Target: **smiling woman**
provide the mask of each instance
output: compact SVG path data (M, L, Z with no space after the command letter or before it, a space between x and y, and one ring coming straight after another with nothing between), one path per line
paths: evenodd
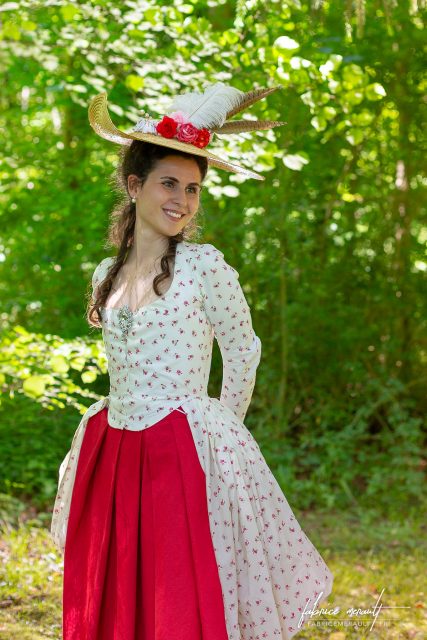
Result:
M207 170L207 160L202 157L135 140L129 147L123 147L114 182L116 189L121 195L121 200L113 212L108 237L108 244L118 248L117 256L111 263L106 277L96 292L96 296L90 299L88 310L88 321L93 326L101 326L101 312L114 288L114 284L127 283L127 289L120 288L121 304L135 309L154 300L163 294L170 286L177 244L193 237L198 230L196 219L200 206L200 197Z
M196 162L190 157L184 158L170 153L158 161L142 185L140 179L132 174L128 179L128 186L129 192L136 201L136 228L134 245L129 252L128 263L137 263L142 269L144 261L149 264L156 258L155 252L163 245L165 239L171 232L163 223L163 218L157 214L162 210L167 219L179 224L174 227L174 234L187 225L197 212L199 205L199 189L197 180L201 180L201 172ZM160 176L166 171L173 173L176 177L169 176L165 179Z
M151 144L144 132L142 140L133 140L122 155L116 181L125 199L113 213L108 241L119 251L99 263L92 276L92 302L87 318L100 324L107 357L110 387L108 396L88 408L77 429L70 450L62 464L51 529L55 540L64 551L63 640L103 640L147 638L154 640L251 640L258 638L290 640L305 623L304 612L323 601L332 590L332 575L323 559L302 530L250 431L243 422L252 397L262 345L252 326L251 313L236 271L213 244L193 242L202 186L209 162L254 176L250 171L217 158L204 149L211 137L207 124L220 131L227 116L257 99L258 91L247 94L218 83L203 96L181 96L180 107L188 106L190 114L178 111L162 120L157 144ZM224 364L220 399L207 395L214 337L218 342ZM130 134L122 134L102 112L92 123L110 139L128 144ZM144 120L135 129L143 132Z

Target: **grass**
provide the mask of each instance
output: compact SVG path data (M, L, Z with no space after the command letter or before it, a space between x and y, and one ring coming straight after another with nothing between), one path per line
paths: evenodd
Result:
M426 585L426 526L418 512L402 514L401 519L390 521L378 518L373 511L336 513L330 512L295 512L298 520L306 533L321 553L334 575L334 589L327 601L329 609L340 608L339 613L330 613L314 623L310 621L296 637L304 639L328 638L332 640L368 639L375 640L381 638L418 640L427 636L427 627L425 601ZM35 514L14 504L19 515L7 518L3 509L0 536L0 640L36 640L50 638L60 640L62 636L62 581L63 561L49 535L50 514L43 513ZM365 627L344 627L342 621L349 618L348 608L372 608L383 590L381 605L395 608L381 610L371 631L372 615L357 616L365 621ZM384 626L386 618L391 621L388 627Z

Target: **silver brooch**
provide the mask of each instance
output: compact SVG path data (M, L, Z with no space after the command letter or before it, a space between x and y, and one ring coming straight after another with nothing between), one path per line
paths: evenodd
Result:
M122 332L122 341L126 341L128 334L130 328L131 328L133 320L133 313L127 305L123 305L125 306L121 307L118 313L118 319L120 328Z

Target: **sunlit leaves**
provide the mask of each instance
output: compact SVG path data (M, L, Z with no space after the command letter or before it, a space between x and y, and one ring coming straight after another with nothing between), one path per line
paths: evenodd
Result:
M299 43L293 39L288 36L281 36L275 40L273 46L275 47L279 50L292 50L292 51L299 48Z
M364 131L361 129L354 127L352 127L350 131L346 134L346 138L348 142L352 145L357 145L361 143L364 137Z
M304 165L308 164L309 160L306 156L306 154L289 154L283 157L283 162L286 167L294 171L301 171Z
M93 383L99 376L108 370L103 342L78 338L69 342L53 335L32 334L23 327L16 326L12 332L4 332L0 345L2 376L1 382L3 394L23 393L47 408L65 406L62 400L83 412L84 406L77 401L78 396L96 399L96 394L87 389L86 385ZM80 381L84 386L80 386Z
M379 83L373 83L366 86L365 92L367 99L372 101L379 100L386 96L385 88Z
M323 77L331 76L335 70L342 64L343 56L337 54L329 56L326 62L325 62L319 66L319 70Z
M81 376L82 382L85 384L89 384L95 381L97 377L97 372L94 370L88 370L84 372L83 372Z
M21 24L22 29L25 31L33 31L37 29L37 24L34 22L30 20L23 20Z
M46 387L46 382L44 376L39 376L33 375L24 380L22 386L24 392L30 396L37 398L41 396L45 393Z
M157 8L149 8L144 11L143 15L144 19L148 21L153 26L157 24L159 20L161 13L160 15L160 10Z
M144 78L138 75L134 74L131 74L126 77L125 82L126 86L130 89L136 92L140 90L144 87Z
M362 68L355 64L348 64L342 67L342 84L344 89L350 90L356 87L360 87L366 83L367 77Z
M352 121L356 126L367 127L372 123L375 118L375 113L366 109L363 109L362 111L352 114Z
M240 194L240 190L236 187L231 185L227 185L223 188L223 192L224 196L234 198L238 197Z
M181 13L185 13L188 15L192 14L194 10L194 7L190 4L185 4L185 3L179 5L179 11L180 9Z
M315 116L310 120L312 127L318 131L322 131L326 129L327 123L326 119L321 117L322 116Z
M60 7L60 12L64 20L68 22L72 21L80 12L78 8L75 5L71 4L66 4Z
M17 41L21 39L21 32L17 24L11 21L5 20L1 26L0 34L0 38L5 39L11 39Z
M64 356L60 355L56 355L58 356L53 356L50 360L49 364L53 371L57 373L66 373L69 369L70 368L67 360Z
M231 30L227 30L229 31L224 32L219 39L219 44L222 46L226 46L235 45L239 40L239 34L236 32Z

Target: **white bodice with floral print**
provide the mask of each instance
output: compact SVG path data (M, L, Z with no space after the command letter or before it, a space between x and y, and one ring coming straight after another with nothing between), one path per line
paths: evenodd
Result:
M102 331L107 357L110 382L109 401L109 422L112 427L140 430L151 426L189 399L196 397L206 397L212 356L213 340L216 335L223 359L223 382L219 400L243 420L250 402L261 354L261 342L253 330L250 311L238 280L238 272L224 260L223 253L210 244L184 242L177 244L173 282L165 294L132 314L132 326L123 332L122 307L102 308ZM113 259L107 257L98 265L93 276L94 289L104 277Z

